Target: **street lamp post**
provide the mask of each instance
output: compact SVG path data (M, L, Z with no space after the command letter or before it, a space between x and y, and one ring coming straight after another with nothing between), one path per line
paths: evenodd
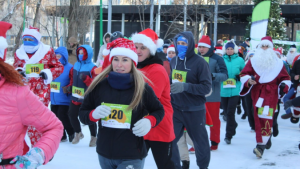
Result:
M26 0L24 0L24 10L23 23L23 32L25 28L25 21L26 17L25 19L26 15Z
M102 46L103 32L103 11L102 4L102 0L100 0L100 19L98 20L100 20L99 24L100 30L100 40L99 38L100 44L99 42L100 46Z

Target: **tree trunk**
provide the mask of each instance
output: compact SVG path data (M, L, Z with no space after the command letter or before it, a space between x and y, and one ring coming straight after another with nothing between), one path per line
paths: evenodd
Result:
M19 47L20 45L20 41L23 30L23 21L20 25L20 28L17 35L15 42L15 46L13 50L13 55Z
M71 1L70 2L69 15L68 19L69 17L68 33L68 38L72 37L72 36L76 38L77 40L77 26L78 22L77 21L79 16L77 16L79 8L80 2L80 0L73 0Z
M33 26L36 27L37 27L37 20L39 17L38 18L39 12L39 10L42 0L38 0L36 8L35 17L33 22Z

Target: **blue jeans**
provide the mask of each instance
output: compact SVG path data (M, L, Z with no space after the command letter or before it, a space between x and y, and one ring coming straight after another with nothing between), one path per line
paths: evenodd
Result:
M284 95L283 101L284 103L289 100L290 100L290 98L295 94L295 90L292 86L291 88L285 96ZM291 113L291 109L289 107L286 111L286 115L287 114Z
M109 159L102 156L98 154L98 157L100 165L102 169L143 169L143 166L145 159L144 157L141 161L141 159Z

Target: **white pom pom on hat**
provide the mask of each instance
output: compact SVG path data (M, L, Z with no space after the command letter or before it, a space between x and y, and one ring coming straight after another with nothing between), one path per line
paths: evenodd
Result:
M151 55L154 55L156 52L157 48L159 48L163 46L164 42L161 38L160 40L157 35L152 29L148 28L138 33L133 34L131 40L135 43L141 43L145 46L150 50Z

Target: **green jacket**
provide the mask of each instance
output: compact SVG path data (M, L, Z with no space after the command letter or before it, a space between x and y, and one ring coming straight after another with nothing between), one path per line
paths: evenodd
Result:
M244 60L236 54L234 54L231 56L229 56L225 54L223 57L228 71L228 79L234 79L236 82L235 88L224 88L224 83L226 83L226 81L222 83L221 84L221 97L226 97L239 96L240 91L241 83L240 81L236 79L236 75L239 75L242 69L244 68L245 64Z

